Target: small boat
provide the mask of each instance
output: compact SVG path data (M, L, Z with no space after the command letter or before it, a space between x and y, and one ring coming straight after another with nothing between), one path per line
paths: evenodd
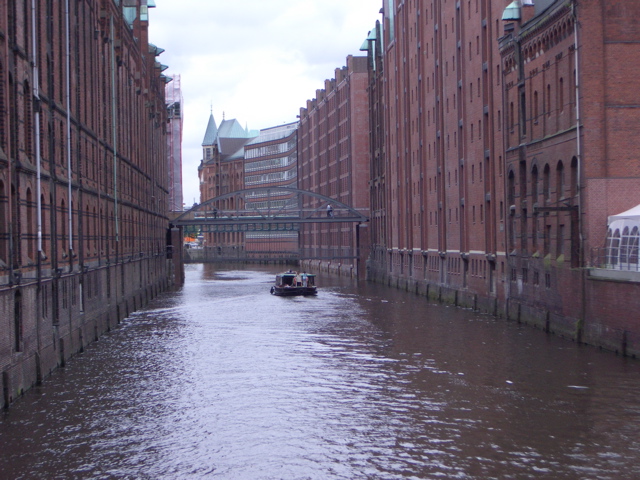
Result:
M315 274L308 274L304 272L301 274L290 269L289 271L282 273L276 275L275 283L271 288L270 293L274 295L282 296L317 295L317 288L315 284Z

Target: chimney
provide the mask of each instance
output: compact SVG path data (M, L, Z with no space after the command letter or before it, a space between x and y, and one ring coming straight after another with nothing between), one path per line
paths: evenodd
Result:
M522 0L521 15L521 20L522 24L526 23L532 19L535 15L535 11L534 0Z

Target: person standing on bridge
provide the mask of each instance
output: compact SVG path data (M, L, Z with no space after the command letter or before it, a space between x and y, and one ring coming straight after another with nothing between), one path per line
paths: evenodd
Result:
M332 217L334 216L332 204L328 204L327 207L327 217Z

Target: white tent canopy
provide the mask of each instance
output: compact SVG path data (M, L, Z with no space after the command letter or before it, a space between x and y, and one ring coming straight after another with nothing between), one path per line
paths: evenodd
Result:
M626 211L616 215L612 215L608 217L608 222L609 228L618 228L631 225L640 225L640 205L638 205Z
M616 215L609 216L606 249L607 261L606 259L607 268L615 269L634 270L639 270L640 221L640 204L631 209Z

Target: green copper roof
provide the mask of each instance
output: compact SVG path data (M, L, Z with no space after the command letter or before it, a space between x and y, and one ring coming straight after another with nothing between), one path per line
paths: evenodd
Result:
M502 20L520 20L521 16L520 7L520 0L515 0L506 7L504 11L502 16Z
M234 138L249 138L249 135L246 129L242 127L236 119L229 120L223 120L219 128L219 137Z
M211 114L209 120L203 141L201 146L210 146L215 144L218 133L218 129L216 123L214 119L213 114Z

